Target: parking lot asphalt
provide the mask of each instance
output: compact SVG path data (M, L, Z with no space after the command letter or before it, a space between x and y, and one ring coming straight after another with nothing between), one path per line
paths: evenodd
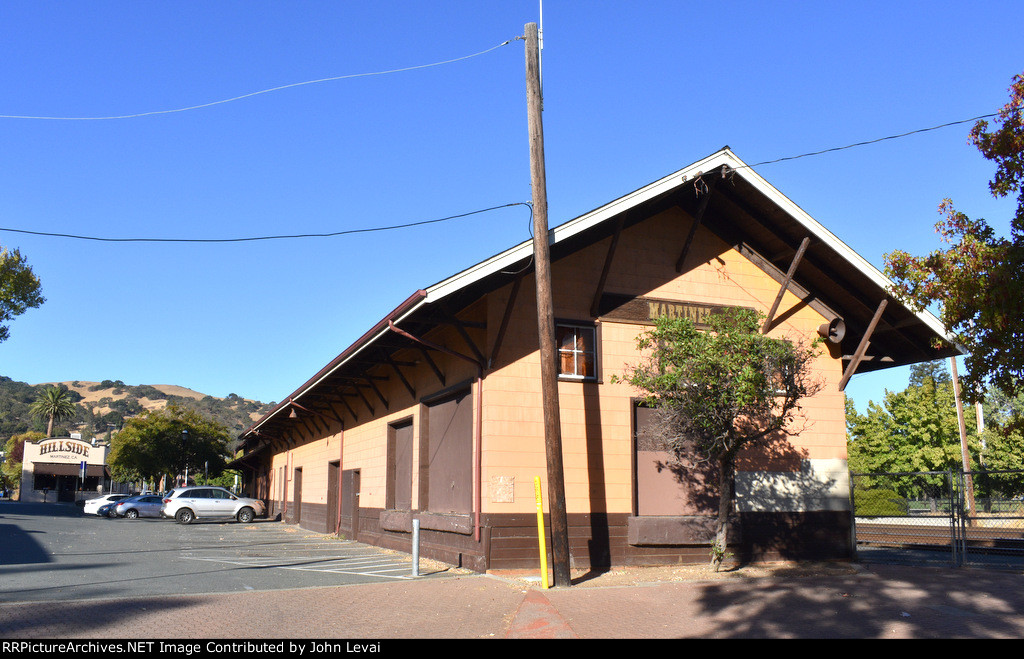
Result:
M83 515L78 507L55 504L0 503L0 602L62 601L102 598L225 593L340 585L412 579L412 564L409 556L303 530L271 520L258 520L249 524L219 521L197 522L184 526L163 518L113 519ZM445 576L443 569L432 574Z
M516 573L478 575L452 570L417 579L349 574L341 584L339 571L303 568L334 565L369 548L354 542L338 545L354 553L310 551L320 543L336 543L280 523L180 526L174 524L94 521L110 544L128 544L120 528L164 534L165 545L152 550L151 555L170 557L173 567L154 577L143 572L102 588L97 574L117 574L108 564L123 565L138 545L115 549L90 566L79 557L86 552L54 524L22 519L6 504L0 503L0 639L445 639L864 638L1021 638L1024 634L1024 577L1018 572L870 564L855 564L813 571L796 564L738 569L717 575L638 568L577 577L571 587L544 589ZM36 584L36 594L11 602L8 578L27 570ZM198 564L203 566L199 580L222 586L175 593L165 584L179 581ZM282 574L281 587L245 587L246 581L263 574ZM88 588L55 585L69 573L93 581ZM233 546L248 534L260 538L239 554ZM81 540L95 549L103 544L86 533ZM71 593L64 598L41 594L41 589ZM6 546L11 538L23 543L13 554ZM177 532L201 531L177 543ZM24 538L10 535L11 525L24 529ZM50 547L60 548L64 555L47 556Z

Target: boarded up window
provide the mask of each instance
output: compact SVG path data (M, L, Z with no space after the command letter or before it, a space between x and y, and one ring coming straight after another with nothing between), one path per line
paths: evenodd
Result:
M413 451L413 425L411 421L389 426L388 433L388 478L386 507L390 509L403 510L407 511L412 509L412 479L414 458Z
M427 437L425 442L427 475L426 510L439 513L472 513L472 495L473 491L472 472L472 423L473 419L472 398L468 389L451 397L426 406L426 427Z
M712 514L717 513L718 498L717 479L717 466L713 463L702 462L692 449L676 453L665 441L662 434L656 430L657 416L652 408L637 407L635 413L635 436L636 458L635 464L636 502L636 514L643 516L670 516Z

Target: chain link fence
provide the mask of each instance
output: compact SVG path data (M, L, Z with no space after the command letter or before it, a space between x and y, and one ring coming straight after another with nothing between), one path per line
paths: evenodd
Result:
M918 472L850 474L856 548L859 556L873 560L999 567L1024 567L1024 501L1020 495L1024 488L1024 471L996 471L976 472L945 471L941 472Z

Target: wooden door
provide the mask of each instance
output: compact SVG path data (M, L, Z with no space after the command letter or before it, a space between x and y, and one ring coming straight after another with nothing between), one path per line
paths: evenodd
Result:
M339 525L338 510L339 512L340 461L329 462L328 469L327 502L327 510L326 533L337 533L339 529Z
M341 530L347 533L349 539L357 540L359 521L359 502L360 470L346 470L342 472L341 521Z
M295 468L294 471L293 483L294 491L294 504L293 509L292 522L297 524L300 523L301 517L302 491L302 468Z

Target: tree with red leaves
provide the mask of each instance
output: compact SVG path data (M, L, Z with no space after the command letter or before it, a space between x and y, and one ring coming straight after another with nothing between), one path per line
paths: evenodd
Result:
M1000 237L984 219L973 219L955 209L951 200L945 199L938 208L944 219L937 223L936 230L950 247L919 258L898 249L886 255L886 273L894 282L893 293L919 311L936 302L940 307L940 318L947 332L971 353L966 357L965 396L974 402L990 383L1010 394L1024 390L1024 73L1014 77L1010 90L1010 100L998 114L995 130L990 131L988 121L977 121L970 134L970 140L986 158L996 163L998 171L988 187L995 198L1017 194L1018 205L1011 223L1010 238Z

